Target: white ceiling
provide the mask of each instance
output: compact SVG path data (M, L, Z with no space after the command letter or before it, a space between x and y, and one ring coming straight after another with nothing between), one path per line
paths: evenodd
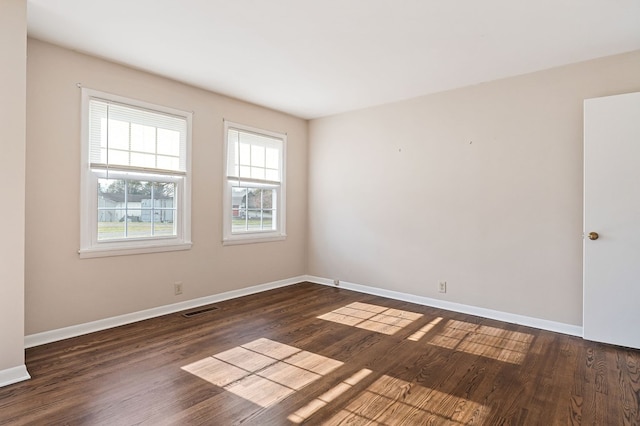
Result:
M258 0L28 0L28 26L30 36L305 118L315 118L609 55L640 49L640 0Z

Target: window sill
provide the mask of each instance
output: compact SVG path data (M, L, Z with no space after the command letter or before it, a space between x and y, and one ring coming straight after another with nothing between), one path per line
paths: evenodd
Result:
M247 234L249 235L234 236L223 239L223 246L233 245L250 244L272 242L286 240L286 234L278 234L276 235L272 234L260 236L259 234Z
M156 245L144 245L130 247L122 246L122 245L110 247L100 247L84 249L78 251L80 259L117 256L153 253L175 251L189 250L192 246L192 242L183 242L185 243L180 243Z

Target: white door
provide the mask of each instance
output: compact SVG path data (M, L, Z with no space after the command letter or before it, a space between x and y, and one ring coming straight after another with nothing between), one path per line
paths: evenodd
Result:
M583 333L585 339L640 349L640 92L622 95L585 100L584 107L584 287Z

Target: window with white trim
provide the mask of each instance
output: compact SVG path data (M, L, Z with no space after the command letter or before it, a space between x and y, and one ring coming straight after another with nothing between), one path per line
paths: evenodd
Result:
M81 228L81 257L94 257L187 249L191 247L190 234L190 152L191 113L83 88L82 93Z
M225 121L224 125L226 157L224 199L223 206L224 210L223 221L224 226L223 239L224 244L234 244L280 240L286 238L285 225L285 157L286 135Z

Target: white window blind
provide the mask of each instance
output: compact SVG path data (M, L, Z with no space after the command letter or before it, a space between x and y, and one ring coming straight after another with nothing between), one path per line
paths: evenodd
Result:
M278 183L282 182L283 143L282 139L254 133L229 127L227 137L228 146L227 157L227 178L245 182Z
M110 169L126 171L133 169L174 174L185 174L187 170L187 122L185 118L155 111L132 107L92 97L89 102L89 133L90 167L94 169Z

